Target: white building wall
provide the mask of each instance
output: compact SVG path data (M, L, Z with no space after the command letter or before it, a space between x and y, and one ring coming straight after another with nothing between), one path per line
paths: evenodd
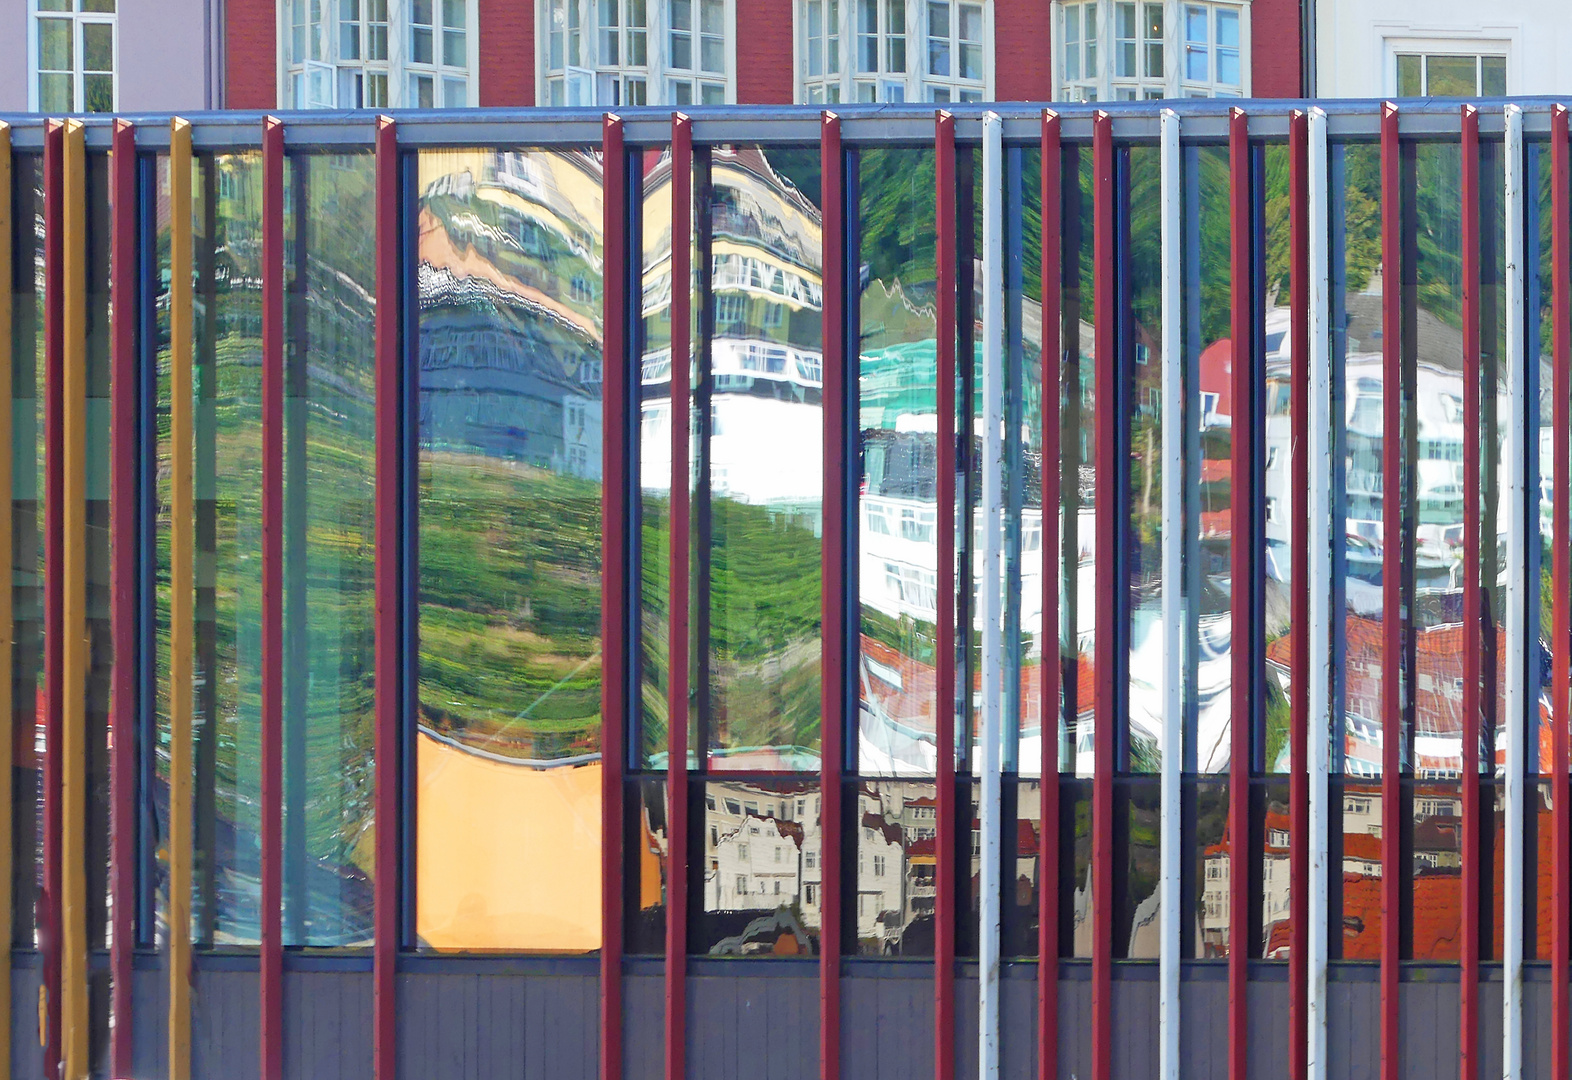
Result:
M1396 94L1395 51L1499 53L1507 56L1506 91L1509 96L1561 94L1572 92L1572 19L1567 19L1565 5L1554 0L1495 0L1487 5L1471 0L1320 0L1315 5L1316 35L1316 92L1317 97L1378 98Z

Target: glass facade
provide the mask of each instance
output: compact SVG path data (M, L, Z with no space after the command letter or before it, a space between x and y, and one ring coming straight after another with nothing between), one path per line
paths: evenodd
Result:
M10 204L13 947L47 952L56 909L45 859L82 859L88 949L110 950L116 904L134 905L139 948L189 936L202 964L247 964L273 947L363 966L390 925L412 971L485 971L509 957L588 973L596 953L640 976L675 943L706 963L845 957L848 976L989 954L977 918L997 898L1001 955L1137 980L1165 959L1203 980L1285 978L1305 923L1324 929L1332 965L1394 964L1547 963L1567 935L1554 867L1572 820L1556 798L1567 744L1558 658L1572 651L1556 507L1570 470L1555 448L1572 365L1555 355L1571 291L1554 258L1568 223L1548 111L1531 109L1469 144L1433 109L1413 131L1349 110L1304 188L1295 129L1263 115L1230 129L1216 111L1180 109L1183 141L1160 147L1073 107L1058 142L1037 141L1038 114L1015 113L997 173L961 116L952 191L936 190L949 162L906 118L887 132L861 113L838 160L766 116L751 143L701 109L691 158L645 142L610 160L576 119L532 142L438 146L415 123L387 161L345 127L342 146L289 146L275 190L255 141L215 127L192 162L193 218L172 219L172 153L157 143L138 160L136 310L111 310L111 158L86 154L85 209L63 264L83 271L83 380L50 383L67 275L53 274L49 170L22 128ZM86 675L65 687L44 629L55 627L47 538L64 500L83 500ZM115 892L110 679L117 663L138 663L135 894ZM86 835L52 839L51 709L77 693L85 706ZM141 421L137 531L112 534L112 404L133 393ZM45 415L79 385L87 428L81 491L55 484L59 448ZM192 775L172 776L171 656L189 644L193 673ZM112 584L130 552L145 656L114 656ZM193 354L175 356L171 330L176 238L193 244ZM1003 691L1000 806L984 805L982 721L987 679ZM193 520L174 518L174 413L192 415ZM171 624L176 537L195 551L194 624L184 641ZM1328 341L1304 346L1309 250L1325 258ZM1000 559L1002 649L983 653L985 559ZM129 389L112 379L113 330L128 330L146 376ZM1003 381L1002 456L990 462L984 375ZM189 780L194 845L172 850L173 800ZM170 926L174 866L191 868L190 928ZM1312 715L1304 644L1325 658L1326 713ZM279 582L281 650L269 653L263 580ZM998 537L987 534L981 493L996 475L1005 506ZM1310 198L1325 198L1326 236L1297 231ZM264 688L277 685L278 744L263 738ZM1319 400L1297 391L1314 358L1330 381ZM1005 226L1000 266L982 243L993 211ZM173 401L171 372L190 363L193 401ZM1324 456L1295 432L1329 415ZM261 905L270 879L281 884L279 935ZM1295 580L1311 550L1331 567L1328 580ZM688 671L672 671L672 630L687 634ZM282 375L281 424L266 419L273 376ZM1060 956L1037 956L1047 919Z

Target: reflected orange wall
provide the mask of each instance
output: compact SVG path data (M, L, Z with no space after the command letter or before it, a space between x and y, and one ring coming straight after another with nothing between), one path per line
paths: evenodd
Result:
M426 946L439 949L586 952L601 946L601 767L599 763L544 769L501 762L461 750L421 732L418 739L417 934Z

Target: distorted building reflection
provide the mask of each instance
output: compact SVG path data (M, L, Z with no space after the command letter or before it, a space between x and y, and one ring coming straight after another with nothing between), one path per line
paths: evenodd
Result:
M591 152L454 151L421 154L419 228L420 711L417 747L416 934L426 948L468 950L588 951L600 946L600 569L602 208L600 161Z

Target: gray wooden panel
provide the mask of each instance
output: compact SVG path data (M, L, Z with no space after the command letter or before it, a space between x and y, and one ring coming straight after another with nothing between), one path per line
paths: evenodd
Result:
M1090 980L1061 979L1059 986L1059 1042L1058 1059L1060 1078L1078 1077L1083 1079L1091 1076L1092 1059L1091 1024L1092 1017Z
M801 976L730 974L696 974L688 976L687 1075L694 1080L727 1080L744 1075L755 1080L810 1080L818 1075L818 982L816 969Z
M285 971L283 978L283 1064L285 1080L373 1080L373 1034L372 1030L373 976L368 972Z
M1246 1012L1247 1016L1247 1068L1250 1076L1270 1076L1281 1070L1289 1055L1289 1032L1290 984L1286 981L1255 980L1247 984Z
M255 971L199 970L194 973L192 991L192 1073L197 1079L250 1080L260 1075L260 1009L259 976Z
M1498 979L1481 982L1479 997L1479 1037L1480 1063L1479 1076L1484 1077L1498 1077L1503 1075L1503 985Z
M974 967L968 973L958 973L955 979L955 1057L956 1077L969 1077L978 1075L980 1052L979 1002L980 984Z
M132 1071L137 1080L164 1080L168 1074L168 973L163 970L138 970L133 971L132 1027L133 1038Z
M933 998L933 967L928 964L912 964L908 975L904 970L891 972L890 965L880 965L879 974L847 974L842 981L842 1074L860 1080L906 1080L910 1077L933 1074L934 1025Z
M1019 1080L1034 1080L1037 1076L1038 1035L1037 1026L1038 1005L1037 998L1038 983L1035 978L1022 975L1014 977L1007 973L1000 983L1000 1058L1002 1075ZM1035 976L1035 965L1031 965L1031 974Z
M1185 979L1180 982L1180 1055L1186 1080L1224 1080L1228 1072L1227 1054L1228 1042L1228 984L1226 979Z
M1380 1042L1379 985L1376 981L1347 981L1329 980L1327 986L1328 1024L1327 1042L1328 1076L1351 1080L1376 1080L1379 1073Z
M1404 982L1399 985L1399 1065L1401 1075L1418 1080L1456 1080L1458 1073L1460 999L1459 984L1455 982Z
M579 974L543 976L424 973L401 974L398 984L398 1060L401 1075L447 1080L588 1080L598 1072L598 978Z
M659 1080L663 1077L664 1035L664 981L662 975L625 975L623 982L623 1041L625 1080Z
M1137 979L1115 979L1112 983L1112 1074L1122 1080L1157 1080L1159 1063L1159 1008L1160 986L1156 979L1141 978Z
M1554 1013L1552 999L1553 983L1546 981L1525 979L1523 985L1523 998L1522 1049L1525 1080L1548 1080L1551 1076L1551 1053L1553 1040L1552 1021Z
M42 973L41 968L13 967L11 975L12 999L13 1004L11 1022L11 1075L16 1078L40 1077L44 1075L43 1059L38 1037L37 1002Z

